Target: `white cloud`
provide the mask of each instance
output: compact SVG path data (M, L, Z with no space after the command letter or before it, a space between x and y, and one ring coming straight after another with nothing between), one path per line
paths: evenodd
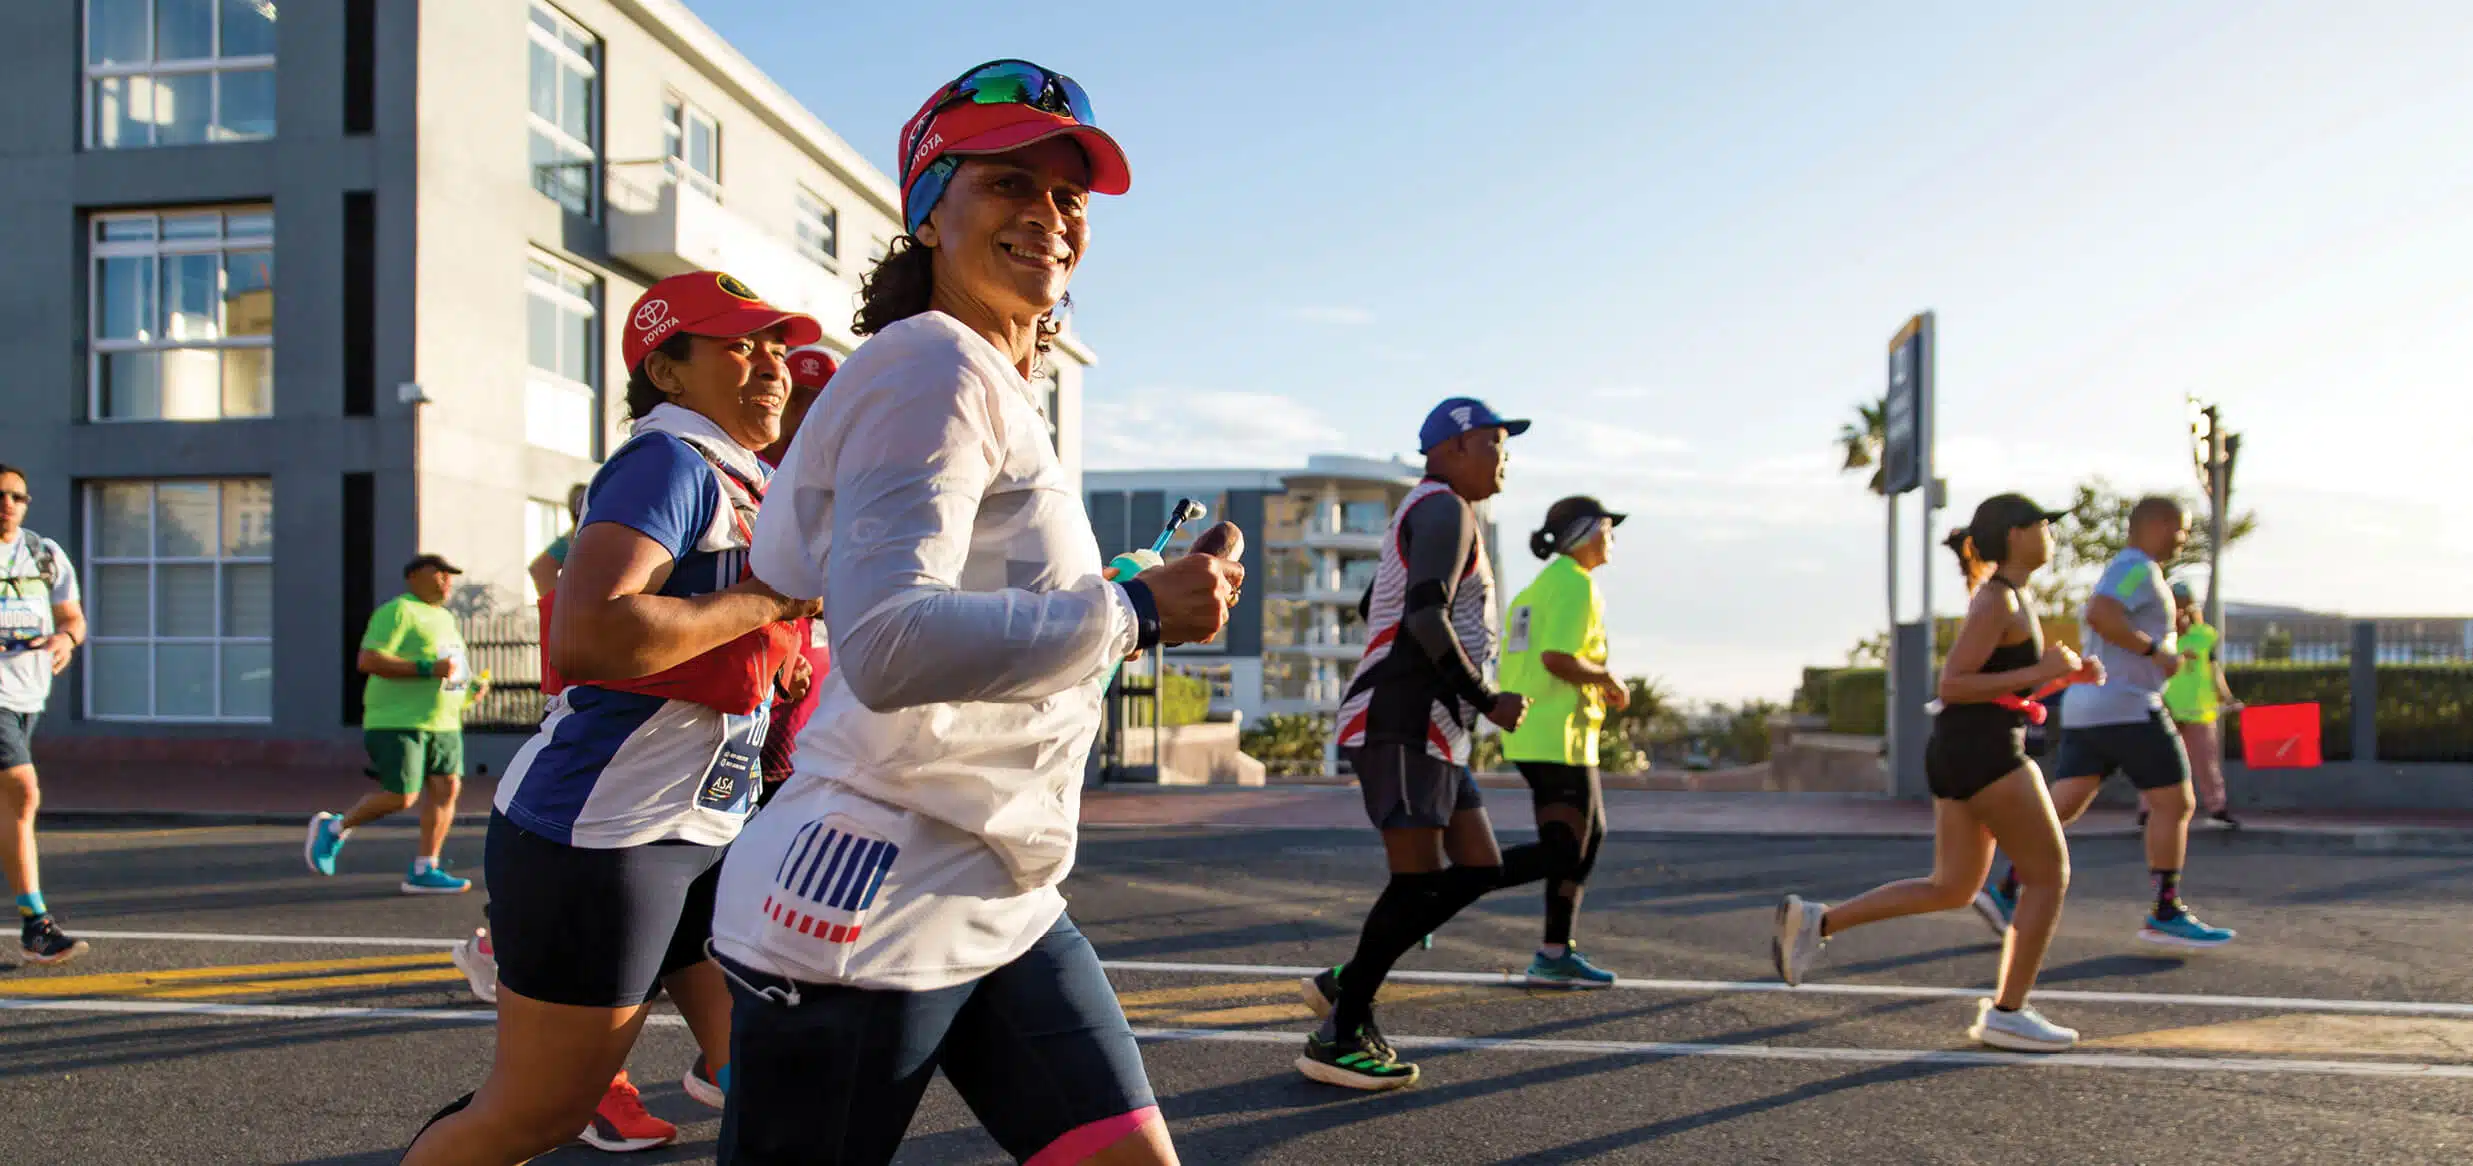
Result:
M1600 458L1623 459L1680 454L1690 449L1688 443L1674 437L1602 423L1586 425L1582 430L1580 444L1589 454Z
M1280 313L1287 319L1306 323L1350 327L1362 327L1372 324L1375 318L1372 311L1364 307L1339 305L1289 307Z
M1342 432L1316 410L1287 396L1257 392L1179 389L1140 390L1135 401L1119 404L1094 400L1085 429L1086 461L1091 469L1287 466L1301 464L1308 454L1333 450L1342 443Z

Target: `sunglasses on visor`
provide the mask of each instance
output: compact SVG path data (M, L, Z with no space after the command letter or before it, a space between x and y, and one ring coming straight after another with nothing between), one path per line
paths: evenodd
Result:
M948 85L927 116L919 120L919 132L908 148L911 156L905 158L904 173L917 163L916 153L927 137L926 129L938 111L964 103L986 105L1019 104L1067 117L1082 125L1095 125L1087 92L1072 78L1019 59L1002 59L973 67Z

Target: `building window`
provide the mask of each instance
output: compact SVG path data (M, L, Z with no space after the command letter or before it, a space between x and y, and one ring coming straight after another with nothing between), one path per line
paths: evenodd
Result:
M1313 505L1311 498L1287 493L1280 493L1265 497L1265 516L1261 535L1267 544L1292 544L1301 540L1310 522Z
M531 563L556 540L567 533L570 517L565 503L527 498L525 509L526 524L523 557L527 603L537 603L539 595L530 573Z
M272 406L272 211L262 208L99 215L92 218L89 324L89 417L98 420L203 420L268 416Z
M796 241L801 254L829 270L838 270L838 209L811 191L802 187L795 191Z
M86 597L92 632L86 680L87 715L98 720L263 721L271 720L273 569L271 482L267 479L96 482L85 493L88 546Z
M1309 590L1313 576L1313 560L1310 552L1287 547L1272 547L1265 550L1265 593L1279 595L1300 595Z
M110 149L271 138L275 128L276 1L272 0L85 0L86 135L88 148Z
M601 47L597 38L550 5L534 0L528 32L530 47L530 156L536 189L575 214L594 215L599 157L598 75Z
M1341 560L1340 589L1345 593L1352 596L1363 593L1373 582L1379 571L1380 560L1375 558L1350 558Z
M721 201L721 129L715 118L672 94L665 98L665 164L671 179L694 187L716 201Z
M1348 500L1341 504L1340 528L1343 532L1353 534L1383 534L1389 529L1390 507L1382 500Z
M525 399L526 439L530 444L583 459L593 459L599 436L596 343L599 279L538 254L529 260L526 281L528 297L528 374Z
M871 236L869 262L871 266L882 263L889 253L890 242L885 238Z

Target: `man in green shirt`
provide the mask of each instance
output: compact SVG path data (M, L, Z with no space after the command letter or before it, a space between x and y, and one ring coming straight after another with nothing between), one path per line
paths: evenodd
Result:
M400 889L405 894L457 894L469 889L471 880L449 875L439 857L457 806L464 763L461 727L464 707L487 692L486 677L475 687L455 617L444 605L461 571L436 554L423 554L405 565L406 593L379 607L372 615L358 654L358 670L366 675L363 728L370 764L366 772L380 785L342 816L320 811L309 823L305 857L314 873L332 876L336 857L352 830L419 803L419 850Z
M2210 818L2232 829L2240 825L2230 814L2221 765L2222 747L2218 724L2220 713L2237 709L2216 652L2221 635L2203 620L2202 610L2186 581L2170 585L2176 603L2177 647L2183 665L2167 682L2162 696L2183 740L2203 807Z

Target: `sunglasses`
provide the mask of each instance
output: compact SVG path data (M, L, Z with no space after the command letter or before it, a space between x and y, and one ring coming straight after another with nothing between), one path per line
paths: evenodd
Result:
M0 491L0 499L22 505L30 503L30 494L19 491Z
M1019 104L1069 118L1082 125L1096 125L1087 92L1070 77L1019 59L1003 59L976 66L949 84L927 114L918 121L918 132L908 146L902 172L907 173L917 164L919 152L931 136L927 131L940 111L964 103L984 105ZM912 200L918 205L931 206L955 167L941 164L920 177ZM919 224L911 222L910 229L915 232Z

